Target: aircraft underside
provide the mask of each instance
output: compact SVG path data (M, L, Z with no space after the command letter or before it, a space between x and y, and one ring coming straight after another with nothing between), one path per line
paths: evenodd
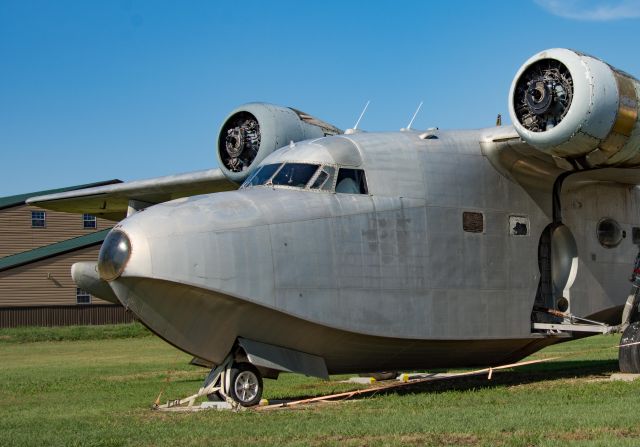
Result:
M159 280L128 278L125 285L115 285L115 290L131 290L120 299L143 323L159 336L187 353L215 364L220 364L232 349L237 339L242 338L317 356L325 360L329 374L397 370L407 370L497 365L518 360L548 345L567 340L567 336L545 336L535 333L522 338L462 339L455 340L437 339L407 339L375 336L368 334L347 331L323 325L221 293Z

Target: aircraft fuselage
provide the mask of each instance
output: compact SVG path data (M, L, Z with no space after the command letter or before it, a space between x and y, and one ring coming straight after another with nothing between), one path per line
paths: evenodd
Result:
M357 168L365 171L368 193L345 193L266 185L180 199L153 206L126 219L115 227L129 237L132 252L123 273L110 283L119 300L160 336L185 351L216 364L222 362L238 336L323 357L330 373L431 367L488 365L516 359L563 339L532 331L531 319L541 276L538 252L541 235L551 220L551 207L496 170L478 144L484 131L434 131L433 138L421 138L417 132L358 133L298 143L269 155L262 165L297 161ZM584 316L599 314L615 324L628 293L628 278L637 250L631 239L632 227L640 226L637 189L618 184L586 183L566 187L562 195L563 221L576 239L578 263L565 293L570 294L571 313ZM617 220L627 236L614 248L603 248L597 241L596 226L605 217Z

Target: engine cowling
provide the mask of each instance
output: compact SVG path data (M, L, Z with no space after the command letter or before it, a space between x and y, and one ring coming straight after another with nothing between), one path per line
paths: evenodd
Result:
M250 103L241 106L232 111L224 121L219 132L217 155L219 166L228 179L237 183L243 182L263 159L272 152L290 143L315 138L343 133L340 129L296 109L264 103Z
M528 60L518 71L512 83L509 96L509 111L512 122L520 137L531 146L548 154L574 162L584 167L615 166L640 166L640 138L639 111L640 85L638 80L596 58L567 49L551 49L539 53Z

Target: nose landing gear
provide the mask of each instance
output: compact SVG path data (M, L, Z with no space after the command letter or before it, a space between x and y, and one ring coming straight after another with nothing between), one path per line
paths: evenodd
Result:
M263 385L262 376L258 369L250 363L246 362L236 362L233 355L229 355L222 364L212 370L205 381L204 385L200 392L201 395L206 394L210 401L225 401L245 407L250 407L259 404L263 393Z
M223 392L234 401L242 406L248 407L256 405L260 402L263 390L263 384L261 375L256 367L249 363L245 362L232 364L231 368L225 373L229 374L229 387Z
M154 408L159 410L174 411L192 411L204 408L237 409L254 406L260 404L263 391L263 378L277 379L280 372L292 372L325 379L329 378L327 368L323 358L315 355L298 351L292 349L238 337L235 345L221 363L210 371L203 385L196 394L180 399L168 401L166 404L160 405L158 396ZM194 357L193 364L210 367L214 366L205 359ZM210 402L202 402L198 407L194 406L197 400L206 396Z
M200 409L215 407L219 409L237 409L254 406L260 403L263 391L262 373L251 363L237 360L235 355L232 351L221 364L211 370L204 383L197 393L182 399L171 400L164 404L159 403L159 397L154 406L155 409L163 411L196 411ZM195 405L196 401L205 396L209 399L209 405L205 402L197 406Z

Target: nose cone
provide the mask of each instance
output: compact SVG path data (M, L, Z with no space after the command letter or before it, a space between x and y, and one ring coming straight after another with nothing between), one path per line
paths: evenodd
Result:
M122 231L114 229L107 236L99 252L98 265L98 271L101 279L107 281L111 281L119 277L125 269L131 255L131 243L127 235Z
M156 205L133 215L122 221L106 238L99 256L99 270L101 278L111 282L112 286L133 282L134 278L187 284L238 296L272 295L273 272L269 226L269 216L264 207L269 208L267 191L257 193L226 192L180 199Z

